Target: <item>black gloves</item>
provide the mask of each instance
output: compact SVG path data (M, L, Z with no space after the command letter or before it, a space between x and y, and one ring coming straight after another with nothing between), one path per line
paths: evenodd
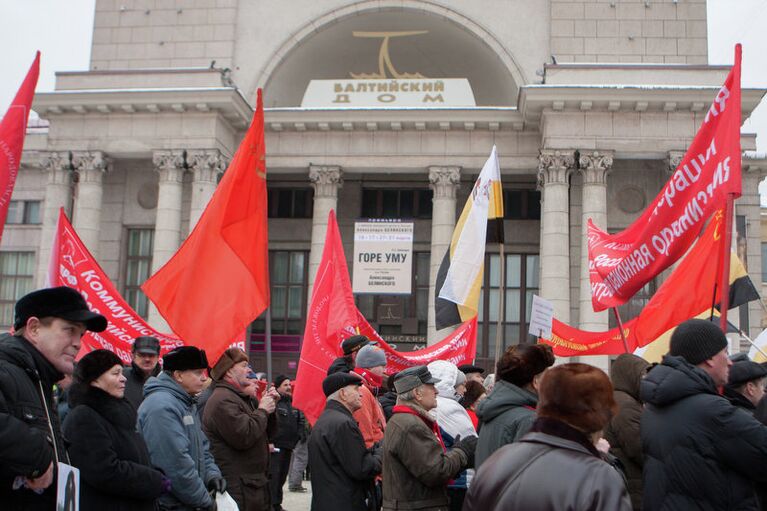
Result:
M207 485L207 489L211 492L219 493L223 493L226 489L227 486L226 481L223 477L217 477L210 480Z
M453 449L459 449L463 451L467 456L468 460L466 468L473 468L475 459L475 452L478 438L475 436L470 436L464 439L460 439L460 436L456 438L456 441L453 445Z

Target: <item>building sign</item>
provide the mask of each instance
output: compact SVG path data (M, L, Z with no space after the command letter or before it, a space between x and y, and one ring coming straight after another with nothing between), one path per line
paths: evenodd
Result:
M411 294L412 268L413 222L384 221L364 221L355 223L353 275L353 293L392 294Z

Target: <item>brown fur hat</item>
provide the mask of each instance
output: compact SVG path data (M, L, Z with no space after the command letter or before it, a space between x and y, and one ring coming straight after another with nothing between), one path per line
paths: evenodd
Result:
M532 382L535 376L554 364L555 359L551 347L544 344L521 344L509 347L503 354L497 365L496 378L513 384L519 387L522 387Z
M249 361L248 357L242 349L238 348L230 348L225 350L211 371L211 378L217 381L221 381L228 371L230 369L236 364L243 361Z
M560 420L586 433L590 433L603 430L617 411L617 405L613 396L613 387L607 375L598 368L583 363L568 363L551 368L543 376L539 391L538 416Z

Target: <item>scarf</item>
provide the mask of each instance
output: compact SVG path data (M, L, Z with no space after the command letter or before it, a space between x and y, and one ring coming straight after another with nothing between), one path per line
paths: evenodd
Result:
M403 405L395 405L392 409L392 414L402 413L417 416L431 429L437 439L443 450L443 452L446 452L446 448L442 436L441 431L436 421L429 419L412 407Z
M377 395L379 390L383 383L383 378L369 371L368 369L364 368L355 367L353 371L354 372L362 377L366 385L373 394Z

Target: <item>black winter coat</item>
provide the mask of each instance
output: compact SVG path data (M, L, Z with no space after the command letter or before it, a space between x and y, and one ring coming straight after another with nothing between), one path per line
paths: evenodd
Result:
M123 368L123 373L126 378L125 397L134 407L137 411L143 399L143 387L149 377L158 375L162 369L158 363L150 374L146 374L133 362L131 366Z
M314 425L308 442L309 464L312 476L312 511L333 511L342 509L346 511L367 511L366 497L374 479L382 470L380 452L367 449L358 426L351 412L342 404L333 400L328 402L322 414Z
M26 489L13 490L12 485L17 476L36 478L43 474L52 462L56 467L56 452L60 461L68 462L57 412L53 404L52 392L54 383L63 378L63 374L59 373L26 339L5 334L0 337L0 508L18 511L38 510L49 511L55 508L56 474L54 470L54 483L40 495Z
M734 406L718 394L713 380L702 370L690 364L682 358L666 355L661 364L650 371L641 384L640 396L645 405L641 421L641 435L645 460L644 469L643 508L655 511L691 509L710 510L759 510L753 480L767 481L767 429L747 412Z
M349 358L345 357L337 357L331 364L327 372L327 375L333 374L337 372L342 372L349 373L354 369L354 365Z
M126 399L118 399L95 387L73 384L70 393L70 410L64 424L64 434L69 446L69 452L72 464L80 470L80 511L151 511L155 509L155 501L162 493L162 473L151 466L149 454L143 438L136 430L136 411Z
M387 422L391 419L393 407L396 405L397 398L397 394L393 391L389 391L384 394L378 397L378 400L381 405L384 412L384 415Z
M276 433L271 438L271 443L276 447L282 450L284 449L293 450L300 439L305 437L305 418L302 412L292 406L292 398L286 395L282 395L276 406L275 414L277 421Z

